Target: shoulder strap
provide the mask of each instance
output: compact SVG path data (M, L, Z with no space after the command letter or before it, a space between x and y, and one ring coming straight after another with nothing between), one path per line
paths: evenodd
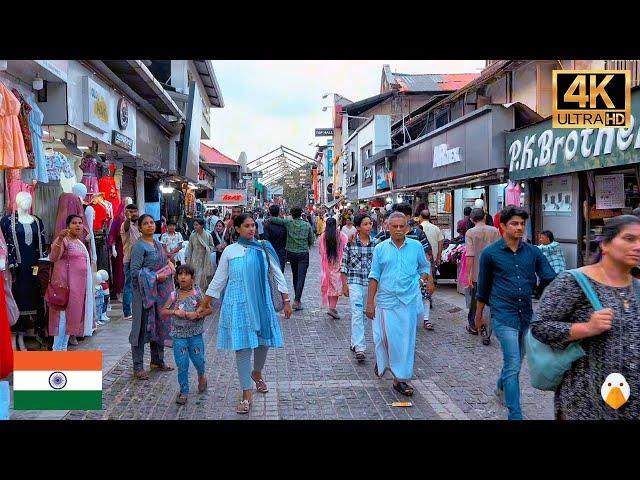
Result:
M603 307L591 283L588 279L585 274L577 269L567 270L571 274L572 274L580 286L593 307L595 311L601 310Z

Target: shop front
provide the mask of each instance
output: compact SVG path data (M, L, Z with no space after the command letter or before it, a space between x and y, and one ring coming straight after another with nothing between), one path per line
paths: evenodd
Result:
M549 119L526 128L507 133L506 146L506 157L510 179L528 184L532 196L526 205L531 214L535 240L541 231L550 230L563 249L568 269L583 265L592 261L601 237L602 230L608 219L623 214L627 214L640 205L640 89L634 89L632 93L632 121L629 128L578 129L553 129Z

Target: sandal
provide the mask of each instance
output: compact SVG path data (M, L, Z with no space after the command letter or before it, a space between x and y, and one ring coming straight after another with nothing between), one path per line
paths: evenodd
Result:
M250 400L243 399L238 405L236 409L236 413L241 414L248 414L250 410L251 402Z
M165 363L161 364L157 364L151 363L150 365L150 369L154 370L159 370L164 372L169 371L173 371L174 369L175 368L166 365Z
M207 391L208 385L207 380L205 377L203 382L199 380L198 387L198 393L204 393Z
M361 362L365 360L366 358L365 353L363 352L356 352L355 357L358 362Z
M405 396L412 396L414 392L414 389L408 383L404 382L393 383L393 389Z
M466 332L472 335L478 335L478 331L474 329L473 329L468 325L466 325L465 328Z
M141 370L143 371L135 372L133 373L134 378L138 380L147 380L149 379L149 375L147 371Z
M256 379L255 380L252 376L253 381L255 382L257 391L260 393L266 393L269 391L268 387L266 383L262 378Z
M423 326L425 330L429 330L433 331L434 329L433 324L429 321L424 319Z
M188 402L187 401L188 398L186 394L179 393L176 398L176 403L180 405L184 405Z

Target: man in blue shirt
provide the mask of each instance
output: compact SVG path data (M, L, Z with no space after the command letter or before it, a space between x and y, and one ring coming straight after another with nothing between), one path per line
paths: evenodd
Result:
M423 305L420 284L426 282L429 293L433 293L433 283L430 276L430 264L419 241L407 238L407 219L403 213L395 212L389 217L389 229L392 238L383 241L375 247L369 277L368 294L366 312L367 317L373 320L372 330L375 344L376 362L375 375L383 376L388 368L394 377L393 389L406 396L411 396L414 390L407 382L412 378L415 353L416 329L418 316L422 314Z
M475 325L478 330L483 323L483 312L485 305L490 305L492 327L502 347L504 364L497 385L496 395L500 398L504 396L509 413L508 419L522 419L520 396L519 374L524 353L524 337L533 315L531 300L538 276L542 289L555 278L556 274L541 251L536 246L523 242L528 213L519 207L509 206L500 212L500 221L503 232L503 238L485 248L480 257L477 291L477 307L475 321Z

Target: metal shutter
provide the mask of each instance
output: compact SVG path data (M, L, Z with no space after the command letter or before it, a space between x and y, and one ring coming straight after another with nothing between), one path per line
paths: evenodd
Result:
M134 203L137 203L136 194L136 170L132 168L124 166L123 169L122 181L120 194L122 199L126 197L131 197Z

